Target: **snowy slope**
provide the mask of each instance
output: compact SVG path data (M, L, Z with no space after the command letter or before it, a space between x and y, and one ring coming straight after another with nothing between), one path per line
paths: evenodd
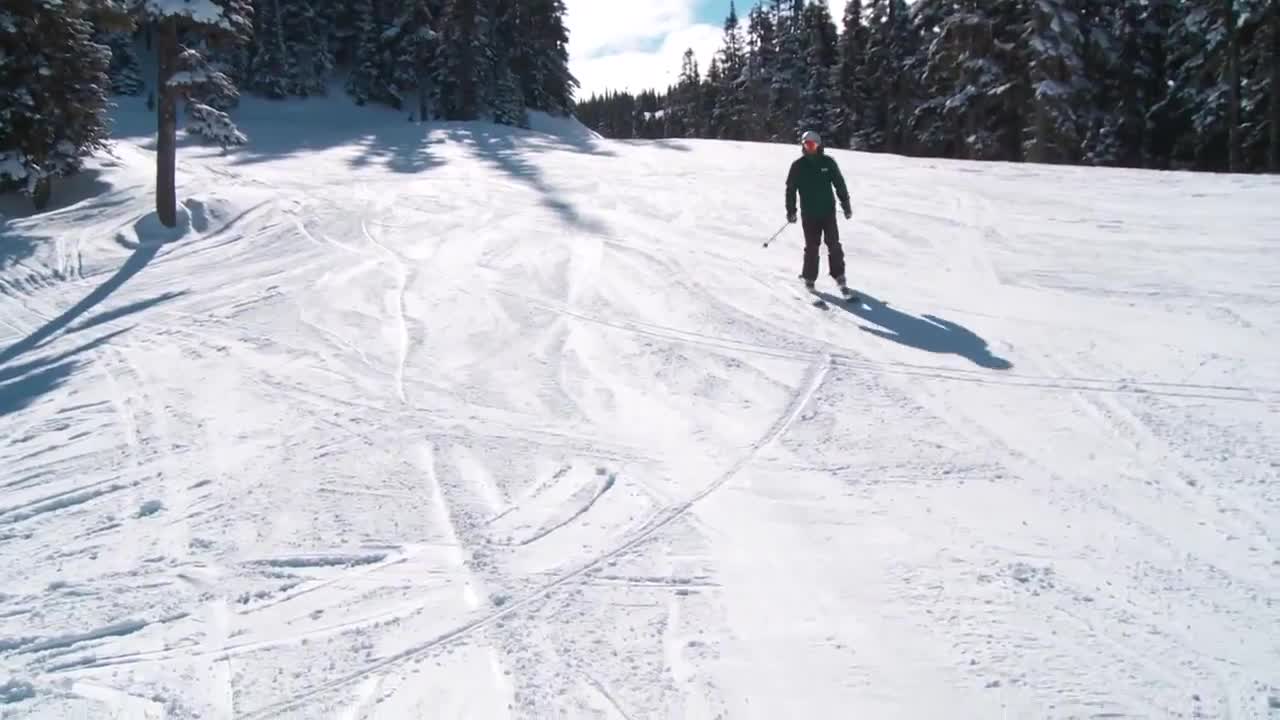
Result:
M1280 717L1280 352L1280 183L1276 179L930 161L836 152L854 193L855 219L841 224L860 307L814 308L798 289L799 228L762 247L783 219L782 182L795 148L711 142L617 143L545 117L533 133L476 124L415 126L396 113L350 115L337 100L282 105L248 102L240 116L253 144L233 152L184 145L178 167L184 227L165 233L150 214L153 149L146 115L124 108L118 145L39 216L7 198L0 233L0 718L853 718Z

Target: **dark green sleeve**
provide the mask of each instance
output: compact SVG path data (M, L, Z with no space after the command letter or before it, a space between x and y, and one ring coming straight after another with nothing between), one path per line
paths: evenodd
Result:
M797 163L793 162L790 167L786 181L786 187L785 206L788 214L792 214L796 212L796 204L797 186L796 182L797 170Z
M847 209L850 205L850 198L845 181L837 163L833 158L829 158L832 174L832 181L835 186L837 195L843 207Z

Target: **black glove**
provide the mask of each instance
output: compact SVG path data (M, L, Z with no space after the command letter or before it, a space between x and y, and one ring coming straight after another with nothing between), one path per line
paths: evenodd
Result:
M842 207L844 215L846 219L851 219L852 215L851 208L849 204L843 204Z
M787 213L787 219L788 223L793 223L797 222L797 217L796 212L792 211Z

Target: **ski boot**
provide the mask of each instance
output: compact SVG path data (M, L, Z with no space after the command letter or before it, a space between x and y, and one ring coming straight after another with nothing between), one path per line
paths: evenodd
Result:
M847 286L846 279L843 275L835 278L837 284L842 296L846 301L853 302L859 301L859 298L853 290Z

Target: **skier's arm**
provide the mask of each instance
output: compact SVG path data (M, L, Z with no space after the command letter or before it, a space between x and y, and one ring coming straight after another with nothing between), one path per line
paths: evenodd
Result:
M796 198L797 194L796 175L796 165L794 162L790 167L786 181L785 207L789 218L796 213Z
M831 162L832 174L832 181L834 185L843 210L848 214L851 210L851 202L845 181L837 163L832 158Z

